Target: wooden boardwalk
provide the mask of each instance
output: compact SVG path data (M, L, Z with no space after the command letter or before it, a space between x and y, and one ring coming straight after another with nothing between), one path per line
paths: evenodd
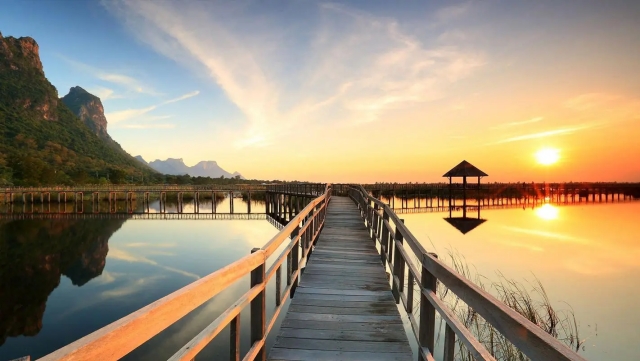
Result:
M296 291L275 343L268 355L268 360L412 360L413 356L383 265L355 204L351 199L344 197L333 197L329 205L325 224Z

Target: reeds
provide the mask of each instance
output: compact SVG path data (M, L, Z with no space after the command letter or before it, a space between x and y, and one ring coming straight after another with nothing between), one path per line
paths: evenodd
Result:
M569 304L568 309L560 310L553 307L546 291L540 280L533 276L533 281L517 282L498 271L496 280L490 280L471 269L463 256L453 251L449 251L450 264L459 273L470 280L483 289L491 293L504 303L549 334L562 342L578 353L584 342L580 339L577 319ZM440 282L437 291L440 298L444 300L463 323L498 361L525 361L530 360L491 325ZM473 356L458 339L458 345L454 359L462 361L473 361ZM440 329L444 330L444 321L440 320Z

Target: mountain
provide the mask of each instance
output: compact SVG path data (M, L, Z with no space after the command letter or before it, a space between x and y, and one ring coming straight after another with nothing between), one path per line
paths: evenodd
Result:
M148 163L149 166L160 173L172 175L182 175L187 174L193 177L205 177L218 178L222 176L225 178L233 178L237 176L244 179L239 172L230 173L220 167L216 161L202 161L191 167L188 167L184 162L182 158L169 158L166 160L156 160ZM146 163L140 155L135 157L140 161Z
M60 100L56 88L46 79L40 59L38 43L30 37L3 37L0 32L0 185L15 185L20 186L58 184L83 184L109 180L113 183L122 183L131 176L140 177L143 173L146 180L158 174L132 157L113 142L106 131L106 124L100 99L75 86L66 97ZM75 108L76 115L69 107Z
M133 157L137 160L146 165L148 165L148 161L147 163L142 156L138 155L137 156Z
M149 166L160 173L172 175L180 175L189 174L190 168L184 164L182 157L179 159L169 158L164 161L158 159L151 162L149 162Z
M79 86L71 87L68 94L61 99L64 104L90 129L100 138L109 142L113 142L113 141L107 132L107 120L104 114L104 108L99 98L89 93Z

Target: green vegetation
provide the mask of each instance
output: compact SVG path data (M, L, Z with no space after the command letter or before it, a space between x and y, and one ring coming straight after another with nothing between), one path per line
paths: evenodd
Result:
M0 38L0 185L35 185L68 184L98 182L103 177L121 183L129 176L154 175L155 171L140 163L124 151L115 149L95 134L60 101L56 90L45 77L41 69L35 42L28 38Z
M258 180L243 180L239 178L220 178L162 175L134 158L123 150L105 133L101 135L80 119L58 98L57 89L45 78L39 58L37 45L32 38L3 38L0 34L0 186L78 185L89 184L176 184L180 185L239 184L257 184L265 182ZM86 92L86 96L73 100L78 102L100 100ZM71 102L72 106L79 108L78 104Z

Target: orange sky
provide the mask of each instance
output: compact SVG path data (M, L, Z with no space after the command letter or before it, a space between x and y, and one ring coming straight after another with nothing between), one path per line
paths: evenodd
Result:
M565 2L547 0L523 2L440 1L397 3L385 1L304 2L286 1L268 6L261 2L151 1L113 0L88 5L82 16L62 11L55 19L61 26L7 19L8 31L37 37L48 77L62 91L78 84L102 97L111 136L130 153L147 159L183 158L187 166L211 159L230 172L237 171L248 178L345 182L432 182L464 159L491 175L485 181L640 181L640 37L640 2L626 0ZM544 147L557 148L560 158L557 164L540 166L533 155ZM66 31L66 16L91 22L92 33Z

